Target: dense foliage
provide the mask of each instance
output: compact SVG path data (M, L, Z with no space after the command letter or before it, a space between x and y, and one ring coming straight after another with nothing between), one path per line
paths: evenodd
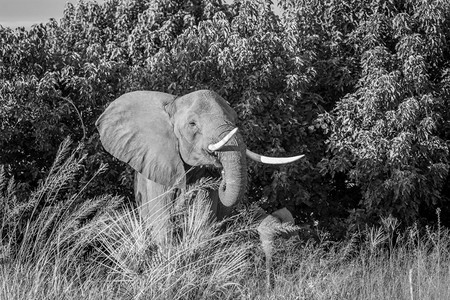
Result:
M394 215L407 225L420 218L434 217L434 210L439 207L450 212L449 162L450 116L450 3L446 1L346 1L282 0L277 3L282 9L281 15L275 15L271 0L223 2L219 0L201 0L181 1L170 0L138 1L109 0L102 4L81 1L75 5L67 4L62 20L35 25L30 29L0 27L0 161L8 175L24 183L17 195L19 199L38 184L48 172L60 143L68 135L85 143L84 171L65 190L74 191L82 187L103 162L109 164L109 170L89 183L86 192L91 196L107 193L131 195L131 170L105 152L100 145L94 123L107 104L126 91L145 89L180 94L203 88L213 89L223 96L238 113L242 131L248 147L260 153L282 156L305 152L307 158L298 163L280 168L251 164L248 197L251 202L258 201L268 210L287 205L300 222L315 220L339 234L362 222L379 221L380 216Z

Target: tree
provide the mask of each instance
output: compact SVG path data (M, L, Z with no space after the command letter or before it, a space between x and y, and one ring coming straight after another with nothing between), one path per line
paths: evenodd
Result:
M333 111L326 117L329 122L331 133L328 140L331 157L323 162L330 174L338 172L346 172L349 186L356 185L360 187L362 194L360 206L366 216L385 215L392 214L409 224L419 217L422 209L429 209L442 204L441 190L448 173L448 145L439 135L439 128L446 123L441 113L445 105L441 78L445 77L447 70L446 56L449 50L448 45L450 13L450 5L444 1L429 2L425 1L406 1L394 4L386 0L367 5L364 10L353 10L359 16L358 25L348 36L360 59L361 73L354 92L348 94L339 101Z

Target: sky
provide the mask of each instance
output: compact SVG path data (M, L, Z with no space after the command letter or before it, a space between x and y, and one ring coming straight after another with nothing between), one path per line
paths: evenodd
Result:
M20 26L29 27L34 24L39 23L46 23L50 18L54 18L57 20L61 19L63 14L64 8L67 2L75 3L78 1L56 0L0 0L0 24L5 27L12 27L14 28Z
M0 26L15 28L21 26L28 28L35 24L48 22L51 17L59 21L62 17L65 6L67 2L75 3L79 0L7 0L0 0ZM231 2L231 0L225 0L225 2ZM105 0L100 0L96 2L102 2Z

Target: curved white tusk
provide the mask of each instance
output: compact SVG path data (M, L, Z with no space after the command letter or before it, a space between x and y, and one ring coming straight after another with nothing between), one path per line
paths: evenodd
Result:
M261 162L267 164L284 164L293 162L303 157L304 157L304 155L300 155L291 157L271 157L263 156L259 154L253 152L247 149L246 152L247 157L257 162Z
M217 143L208 145L208 149L211 151L216 151L220 149L230 140L233 135L237 132L238 128L236 127L226 135L223 139L218 142Z

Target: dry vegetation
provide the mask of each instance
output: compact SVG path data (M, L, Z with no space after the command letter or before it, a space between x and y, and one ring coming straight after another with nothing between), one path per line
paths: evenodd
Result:
M396 219L386 218L380 228L368 228L342 242L329 242L326 234L318 232L318 240L292 239L288 241L277 241L277 250L274 257L275 287L269 291L265 290L264 257L259 247L251 211L246 211L226 222L228 228L223 230L224 224L210 223L207 204L200 185L191 189L187 195L189 204L176 212L175 223L178 234L166 247L157 247L151 239L150 228L145 228L131 209L119 206L120 199L112 196L83 200L82 191L76 195L63 195L64 187L74 178L83 159L78 150L70 151L70 142L66 141L61 147L54 165L47 179L30 197L28 203L17 203L14 190L17 183L0 173L1 226L2 242L0 250L0 299L189 299L450 299L450 231L444 227L428 228L421 233L415 226L399 232Z

